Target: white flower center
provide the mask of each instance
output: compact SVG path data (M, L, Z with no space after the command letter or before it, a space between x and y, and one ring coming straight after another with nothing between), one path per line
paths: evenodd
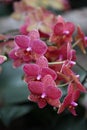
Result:
M44 92L41 96L41 98L45 98L46 96L46 94Z
M40 80L41 79L41 75L38 75L37 78L37 80Z
M62 33L64 34L69 34L69 31L67 30Z
M31 51L32 50L31 47L29 47L25 50L27 51Z

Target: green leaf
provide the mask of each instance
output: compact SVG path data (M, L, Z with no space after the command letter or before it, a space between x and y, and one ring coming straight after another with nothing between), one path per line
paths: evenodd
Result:
M6 126L10 124L12 120L13 120L21 116L25 115L25 114L30 112L32 108L33 107L29 106L23 105L25 106L8 106L1 109L0 110L0 117L2 121Z
M27 86L24 82L21 77L23 76L23 72L21 68L14 69L12 66L12 65L11 61L7 61L9 62L5 62L2 66L2 72L0 74L0 119L5 123L3 124L7 125L13 120L16 118L17 118L29 112L30 112L30 111L32 107L30 105L26 106L25 105L17 106L17 104L22 103L20 104L28 102L27 96L28 98L29 92Z
M21 77L23 76L23 72L21 68L14 69L12 66L12 65L11 61L7 61L9 62L5 62L2 66L2 72L0 74L0 102L5 105L5 104L14 103L22 102L27 101L27 96L28 98L29 93L26 83L25 84Z
M61 118L60 117L60 121L59 119L56 125L54 130L86 130L87 128L87 124L86 119L82 117L77 117L79 116L75 117L73 116L69 114L70 115L66 115Z

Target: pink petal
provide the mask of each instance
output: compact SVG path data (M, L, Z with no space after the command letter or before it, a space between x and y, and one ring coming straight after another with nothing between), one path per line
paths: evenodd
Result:
M27 28L29 24L30 23L25 23L27 24L22 25L19 30L21 34L26 35L28 34Z
M22 65L23 61L24 60L19 59L15 59L17 60L14 60L13 65L14 68L16 68Z
M75 29L75 25L71 22L66 22L65 25L65 30L69 31L69 34L72 35L72 33L73 33Z
M30 94L28 97L29 100L35 102L39 101L38 100L38 96L33 94Z
M58 23L63 23L64 24L65 23L64 18L60 15L58 15Z
M61 106L59 108L57 113L60 114L65 110L65 108L63 104L61 104Z
M38 39L37 39L33 41L32 40L32 44L31 47L32 45L32 50L36 53L40 55L41 55L45 54L47 50L47 46L46 43Z
M72 93L68 95L64 98L63 105L65 108L69 106L71 104L72 100L72 96L73 94Z
M55 71L47 67L43 68L42 69L42 76L44 77L46 75L51 75L54 80L57 78L57 75Z
M31 93L35 94L40 95L43 93L43 83L38 81L31 81L28 85L28 87Z
M57 99L49 99L51 98L47 99L47 103L50 104L50 105L58 108L60 104L60 101Z
M74 110L72 106L70 109L69 107L69 111L75 116L77 116L75 108Z
M24 65L23 69L25 73L29 76L38 76L38 75L40 72L40 67L38 65L34 64L27 64L25 65Z
M87 92L85 87L79 82L77 84L76 82L76 86L80 91L84 92Z
M47 87L45 91L46 94L48 98L55 99L59 99L60 98L62 94L61 90L56 87L50 85L50 86Z
M17 51L17 49L14 49L10 51L9 56L10 58L15 60L18 59L18 55L17 57L15 54Z
M23 56L23 61L28 63L29 62L33 61L32 60L31 56L29 54L28 56L26 55Z
M38 64L41 68L46 67L48 67L48 63L47 59L43 56L41 56L41 57L37 59L36 64Z
M43 77L42 81L44 84L44 88L45 90L48 86L52 85L50 86L56 86L56 84L51 75L47 75Z
M67 43L67 59L71 60L72 58L72 54L71 43Z
M38 104L39 108L44 108L47 104L46 100L44 99L39 99Z
M17 36L16 36L14 40L15 40L16 44L21 48L25 48L25 49L29 47L30 42L30 38L27 36L23 35L19 35Z
M71 82L68 86L68 94L73 93L75 90L73 82L72 84Z
M59 108L58 111L59 114L63 112L66 108L68 108L72 101L72 94L70 94L65 97L63 102Z
M40 38L40 34L39 34L38 30L33 30L28 33L30 34L28 34L31 40L38 39Z
M59 36L63 34L63 28L64 30L63 25L62 23L57 23L54 27L54 31L55 35L59 35Z
M6 59L6 56L0 55L0 64L2 64L5 60L6 62L7 57Z
M73 97L72 97L74 101L77 101L79 99L80 95L80 91L78 90L76 90L73 95Z
M19 49L21 48L17 49L17 51L15 51L15 55L20 58L23 58L24 53L24 49Z

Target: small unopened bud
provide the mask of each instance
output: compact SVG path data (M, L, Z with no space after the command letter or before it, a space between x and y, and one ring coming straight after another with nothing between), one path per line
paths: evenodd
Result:
M0 55L0 64L1 64L8 59L7 58L7 57L2 55Z

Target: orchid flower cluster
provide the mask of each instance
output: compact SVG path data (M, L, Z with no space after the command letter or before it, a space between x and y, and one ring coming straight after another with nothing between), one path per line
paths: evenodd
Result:
M39 108L43 108L48 104L55 108L57 108L57 113L61 113L66 109L68 109L75 117L77 114L75 109L78 105L78 100L80 96L81 93L86 92L86 88L81 84L80 80L80 76L73 71L73 67L75 66L76 62L76 50L73 48L77 45L80 47L84 54L85 53L86 53L87 42L87 38L79 26L77 28L77 34L73 35L75 31L75 25L71 22L69 22L65 21L63 17L59 15L58 17L55 16L47 11L42 9L37 15L39 17L35 17L35 12L36 10L31 13L27 14L27 16L24 24L20 29L20 34L15 36L14 39L14 45L8 54L9 58L13 60L13 67L17 68L22 66L24 74L24 80L26 83L28 87L30 93L28 97L29 100L38 104ZM66 86L67 93L65 97L63 97L63 93L62 88ZM0 55L0 63L4 62L5 58L4 56ZM74 41L75 43L72 42Z
M86 92L86 90L84 86L80 83L79 76L79 75L74 73L72 69L73 67L76 63L76 52L74 48L73 48L76 44L80 46L84 53L86 53L85 48L87 44L87 40L83 32L82 32L80 27L77 28L77 34L75 38L76 40L75 44L73 44L72 43L73 39L72 36L75 30L75 25L71 22L67 22L61 17L63 16L58 16L58 20L56 24L54 26L52 32L50 36L43 38L47 38L44 41L39 30L31 30L27 35L21 34L22 35L17 35L14 40L15 42L15 48L10 51L9 56L9 57L13 59L13 65L14 67L18 67L23 64L24 77L24 81L27 83L30 94L28 97L29 100L37 103L40 108L43 108L48 104L58 109L58 113L62 113L66 108L74 115L76 115L76 113L75 109L78 104L77 102L81 92ZM62 102L61 101L62 95L63 93L61 87L63 87L64 86L68 87L67 88L67 94L64 98Z

